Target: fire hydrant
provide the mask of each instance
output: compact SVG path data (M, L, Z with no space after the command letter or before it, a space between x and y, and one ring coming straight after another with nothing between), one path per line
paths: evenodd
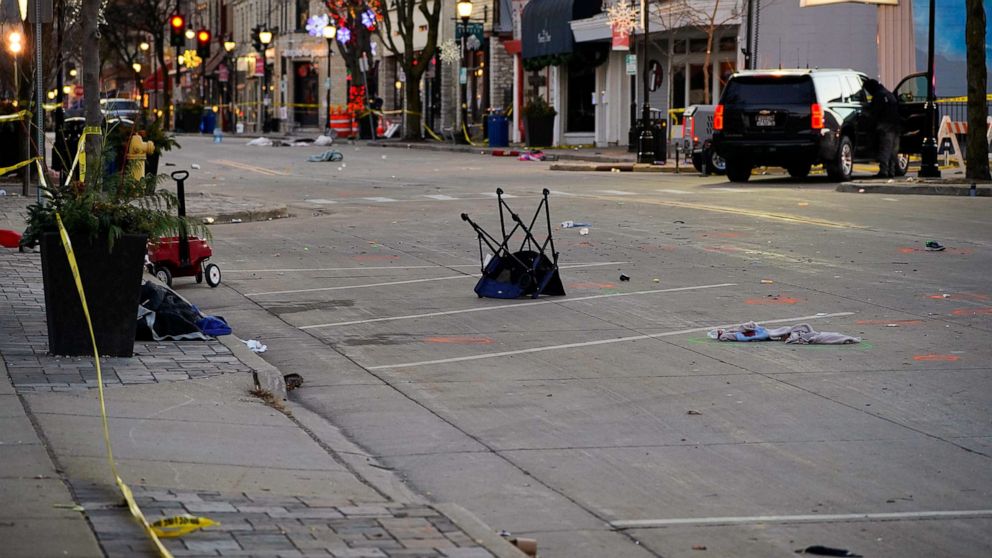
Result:
M153 154L155 149L155 144L151 141L144 141L142 137L145 133L142 131L131 136L128 146L126 158L128 171L135 180L141 180L145 175L145 163L147 156Z

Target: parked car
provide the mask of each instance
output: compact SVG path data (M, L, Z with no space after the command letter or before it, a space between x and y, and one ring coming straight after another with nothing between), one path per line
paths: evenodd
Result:
M134 121L138 120L140 113L140 107L137 101L131 99L121 98L100 99L101 110L105 117L116 117Z
M726 173L731 182L746 182L755 166L781 166L794 178L805 178L814 164L823 164L831 180L845 181L850 179L855 162L874 162L877 154L874 125L866 111L870 98L863 86L868 76L852 70L801 69L797 70L754 70L737 73L731 77L714 112L713 150L726 160ZM925 119L926 74L913 74L903 79L894 91L899 103L902 126L898 175L904 175L909 164L906 155L920 152Z
M716 105L691 105L684 110L683 117L683 152L691 155L691 160L694 167L698 172L706 173L725 174L725 160L712 150L713 118ZM707 166L704 169L704 162Z

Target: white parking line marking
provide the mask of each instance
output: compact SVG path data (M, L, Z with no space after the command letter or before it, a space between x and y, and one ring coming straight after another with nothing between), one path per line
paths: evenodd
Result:
M275 291L252 293L245 294L246 297L254 297L266 295L303 293L375 287L438 281L455 279L476 278L480 277L480 274L464 274L466 275L451 276L400 281L367 284L317 288L293 290ZM603 263L586 264L582 264L567 266L560 266L560 269L568 269L582 267L592 267L608 265L616 265L616 262L601 262Z
M633 192L624 191L618 190L597 190L597 192L605 194L625 196L632 195L637 195Z
M374 202L386 203L399 201L393 198L383 197L364 197L362 199Z
M710 188L707 190L714 191L726 192L735 193L746 193L750 190L748 190L741 188L718 187L714 188Z
M369 370L404 368L478 360L563 349L578 348L640 340L661 338L706 331L719 328L731 327L736 324L724 324L666 332L593 341L530 348L526 349L435 360L365 367ZM853 312L841 312L831 314L813 315L762 321L763 324L784 323L853 315Z
M444 201L457 200L458 198L446 195L437 194L433 195L423 195L425 197L440 201Z
M460 268L469 267L474 268L479 266L478 262L470 264L455 264L447 265L443 264L423 265L401 266L364 266L342 267L316 268L281 268L259 269L224 269L224 274L235 273L284 272L313 272L336 271L352 271L387 270ZM615 261L613 262L600 262L571 264L559 266L562 269L567 269L593 267L612 265L619 265L629 263L625 261Z
M691 192L681 190L673 189L657 189L654 191L661 193L679 194L682 195L688 194Z
M620 293L612 293L564 299L548 299L538 301L454 310L399 316L310 325L298 327L302 330L362 324L391 321L435 317L508 308L516 308L556 303L560 304L597 299L652 294L676 292L714 288L736 286L735 282L719 284L639 291Z
M517 196L505 193L503 193L501 198L505 199L516 198ZM498 195L494 192L486 192L481 195L483 195L494 198Z
M665 519L631 520L611 521L610 526L620 529L651 528L674 526L697 525L784 523L811 522L815 523L882 520L960 518L992 516L992 509L979 510L926 511L847 514L826 514L726 517L683 518Z
M317 198L315 199L305 199L304 201L309 203L322 204L334 204L338 203L338 201L327 199Z

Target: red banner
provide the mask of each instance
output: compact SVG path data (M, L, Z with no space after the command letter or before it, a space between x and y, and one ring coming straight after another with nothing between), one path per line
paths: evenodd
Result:
M629 51L630 37L629 33L623 33L618 30L616 26L611 26L612 38L612 50L617 51Z

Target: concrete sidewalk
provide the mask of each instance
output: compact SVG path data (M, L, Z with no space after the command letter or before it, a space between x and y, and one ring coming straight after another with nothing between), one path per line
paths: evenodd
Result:
M149 521L182 514L208 517L221 525L164 541L174 556L521 557L521 553L460 507L430 502L410 492L400 480L340 434L330 423L280 398L277 386L274 406L251 394L255 376L262 376L262 385L281 386L281 373L229 337L222 341L137 342L133 358L105 358L102 365L112 447L117 467ZM5 557L81 556L153 556L156 552L126 508L113 480L104 446L95 367L92 359L48 356L39 254L0 249L0 511L0 533ZM10 224L10 202L0 202L0 227Z

